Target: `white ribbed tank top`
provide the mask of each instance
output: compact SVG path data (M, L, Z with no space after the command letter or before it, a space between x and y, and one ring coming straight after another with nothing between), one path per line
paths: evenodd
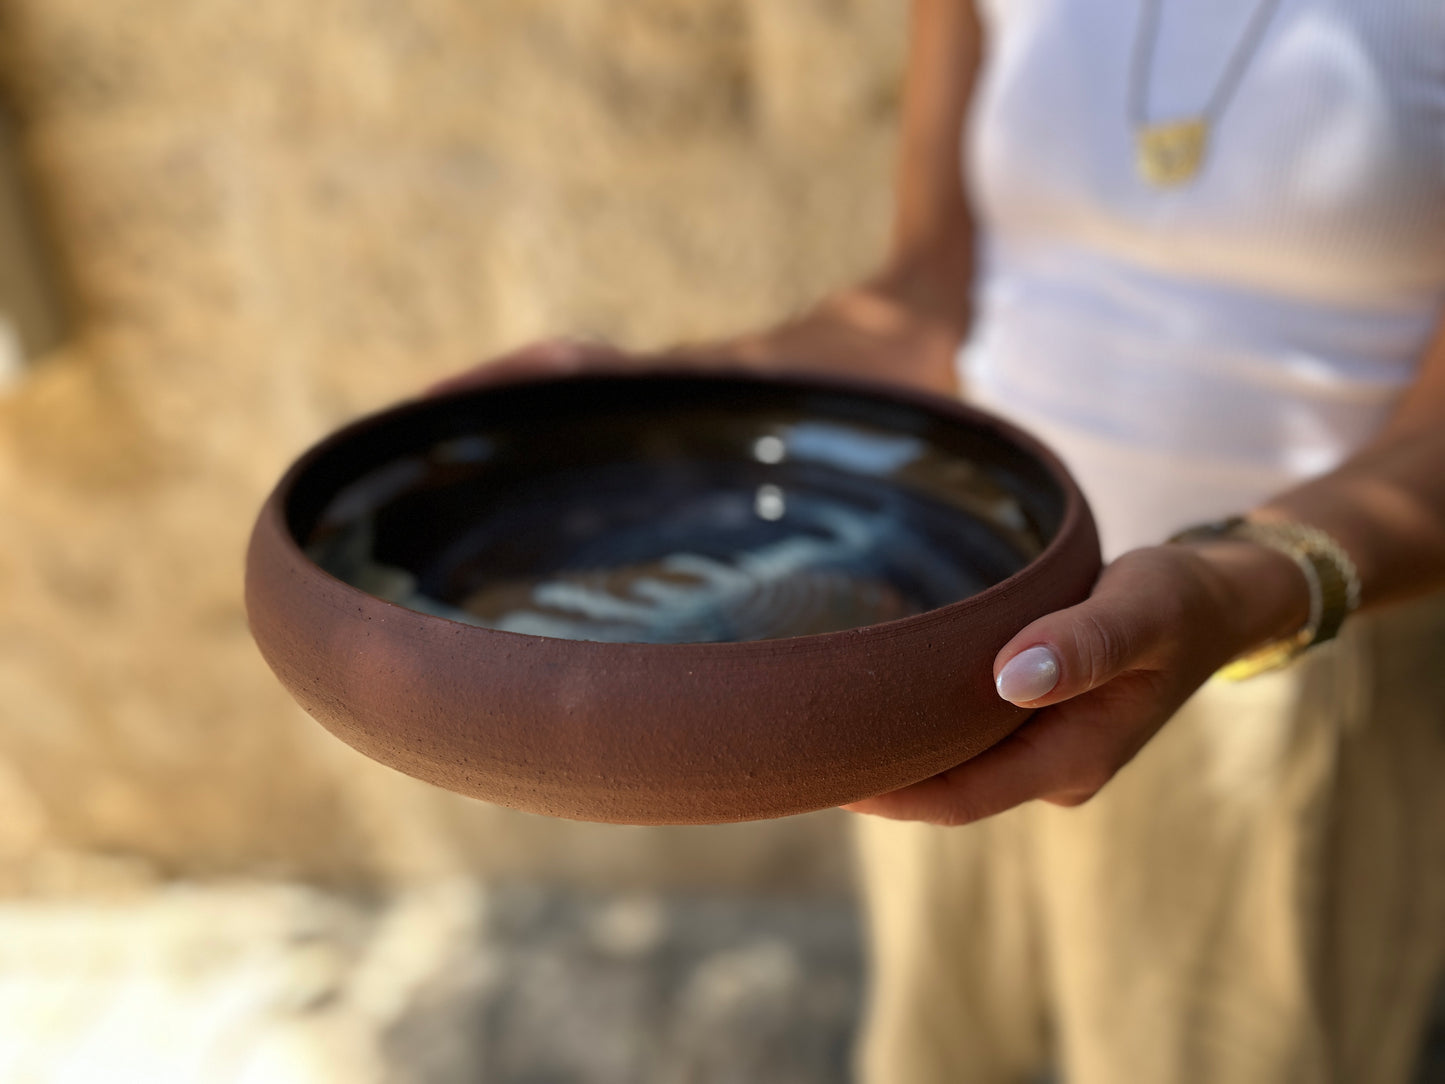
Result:
M1445 301L1445 0L1281 0L1213 131L1202 173L1181 189L1154 189L1136 174L1129 108L1130 62L1143 0L982 0L991 48L965 141L965 170L982 237L974 325L959 358L967 396L1036 432L1065 458L1094 507L1108 556L1162 539L1180 526L1251 507L1298 480L1330 469L1372 436L1412 377ZM1154 120L1189 116L1209 99L1259 0L1163 0L1146 108Z

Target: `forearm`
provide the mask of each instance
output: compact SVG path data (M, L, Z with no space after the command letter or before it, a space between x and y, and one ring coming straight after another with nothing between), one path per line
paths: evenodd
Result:
M1251 512L1250 519L1263 522L1297 522L1321 529L1344 549L1359 576L1361 608L1377 607L1445 587L1445 454L1445 424L1434 428L1392 433L1333 472L1277 496ZM1257 542L1213 542L1195 547L1205 581L1213 587L1214 606L1234 651L1241 652L1290 635L1305 625L1310 610L1307 580L1291 558Z
M1322 530L1342 547L1358 573L1362 608L1384 605L1445 587L1445 322L1442 332L1424 358L1419 375L1378 439L1336 469L1276 496L1249 513L1252 520L1302 523ZM1233 543L1202 549L1225 603L1220 609L1232 615L1236 640L1244 648L1287 634L1303 624L1309 598L1305 578L1290 560L1257 544Z
M802 315L764 331L701 347L701 354L771 369L808 370L865 377L956 395L954 357L968 326L973 254L973 231L959 163L959 148L982 43L970 0L913 0L910 42L899 147L892 244L879 269L861 283L831 293Z
M1401 401L1388 425L1374 442L1332 472L1270 500L1259 512L1260 517L1291 519L1317 526L1332 536L1352 558L1360 578L1362 607L1379 606L1445 587L1445 324L1442 320L1440 330L1422 362L1419 375Z
M895 206L892 243L885 265L872 284L934 320L953 327L960 336L967 325L968 300L973 273L974 230L960 167L960 144L983 51L983 31L970 0L913 0L895 187Z
M1397 601L1445 586L1445 424L1443 420L1437 427L1391 434L1335 471L1277 497L1258 510L1260 518L1292 519L1318 527L1332 536L1352 558L1360 578L1362 607L1370 607Z

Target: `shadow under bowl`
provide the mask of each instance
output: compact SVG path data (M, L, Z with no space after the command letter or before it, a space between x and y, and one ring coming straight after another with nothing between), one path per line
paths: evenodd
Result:
M1032 619L1085 598L1101 566L1094 524L1078 488L1048 449L1010 425L954 400L856 381L715 371L650 370L524 381L400 406L349 425L311 449L285 475L261 511L248 548L246 598L252 633L266 661L302 707L342 740L382 763L450 790L534 813L617 823L714 823L784 816L856 801L924 779L973 757L1014 730L1029 714L995 695L991 666L998 649Z

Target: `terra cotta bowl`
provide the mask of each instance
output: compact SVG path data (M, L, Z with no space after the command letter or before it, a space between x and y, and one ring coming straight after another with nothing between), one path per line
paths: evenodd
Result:
M1052 453L1007 423L951 400L858 382L656 370L520 382L400 406L350 425L305 453L283 478L260 513L248 551L246 597L252 632L266 660L297 701L332 733L377 761L456 792L540 814L622 823L707 823L776 817L847 803L917 781L966 761L1007 735L1028 716L993 692L992 663L999 648L1031 619L1085 598L1100 568L1095 526L1079 491Z

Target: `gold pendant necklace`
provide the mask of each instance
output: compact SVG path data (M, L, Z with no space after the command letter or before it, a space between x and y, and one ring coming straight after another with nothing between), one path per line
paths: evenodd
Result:
M1206 117L1196 117L1182 120L1140 125L1135 130L1136 152L1136 168L1143 179L1158 187L1172 187L1182 185L1193 179L1200 170L1207 150L1209 127Z
M1209 150L1212 128L1222 114L1249 63L1278 4L1278 0L1260 0L1204 109L1197 115L1163 121L1148 121L1147 100L1158 33L1160 0L1144 0L1132 58L1129 109L1135 137L1135 165L1140 177L1150 184L1162 188L1184 186L1200 173Z

